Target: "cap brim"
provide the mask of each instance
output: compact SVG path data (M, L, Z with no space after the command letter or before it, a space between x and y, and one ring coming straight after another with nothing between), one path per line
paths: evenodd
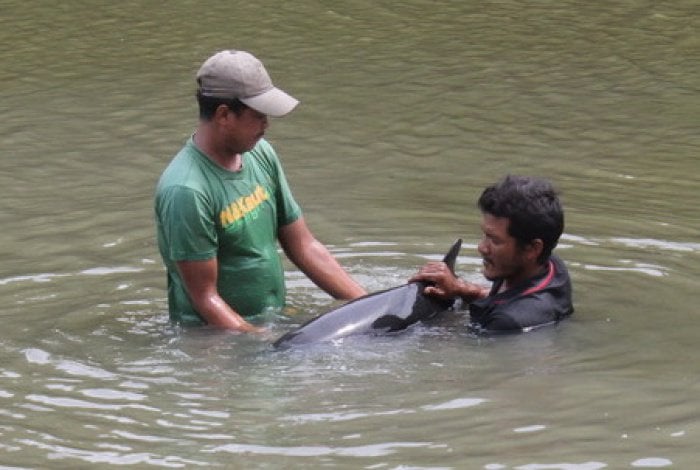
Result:
M239 98L240 101L257 111L271 117L280 117L289 113L298 105L299 101L281 90L277 88L273 88L261 94L248 98Z

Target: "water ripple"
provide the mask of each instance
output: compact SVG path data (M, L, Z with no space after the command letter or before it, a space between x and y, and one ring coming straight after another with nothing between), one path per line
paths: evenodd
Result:
M36 348L27 348L22 350L28 362L41 365L45 365L53 363L58 370L62 370L70 375L79 376L88 378L107 379L116 379L116 375L99 367L87 365L75 360L51 360L51 354L43 350Z
M38 394L28 394L25 399L34 402L61 408L75 408L84 409L107 410L113 410L136 409L148 411L158 411L158 409L144 405L134 404L124 404L100 403L79 399L63 397L57 397Z
M476 406L483 403L487 401L487 400L479 398L460 398L439 404L431 405L425 405L421 409L434 411L435 410L449 410L465 408Z
M9 285L7 284L29 281L39 283L44 283L51 282L59 278L73 277L78 275L95 276L100 276L116 274L126 274L143 272L144 268L125 266L118 266L108 267L104 266L85 269L75 273L42 273L13 276L0 279L0 285Z
M671 460L664 458L644 458L642 459L638 459L631 463L631 467L655 468L666 467L674 465Z
M423 448L446 447L446 446L425 442L392 442L388 443L374 444L364 446L348 447L306 446L289 447L256 445L244 444L229 444L215 447L204 451L213 453L224 452L236 454L275 455L295 457L313 457L335 455L339 456L360 457L374 457L390 455L396 452L401 448Z
M76 459L93 464L98 464L102 463L118 465L136 465L141 464L177 468L186 467L187 465L208 466L207 462L198 461L174 456L168 456L162 457L152 453L147 452L131 453L122 453L111 451L93 451L56 444L50 444L32 439L18 439L18 442L31 447L34 447L48 451L47 458L54 460L60 460L70 458Z

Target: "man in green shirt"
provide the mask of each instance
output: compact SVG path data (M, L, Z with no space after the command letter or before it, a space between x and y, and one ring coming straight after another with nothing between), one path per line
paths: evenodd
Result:
M252 55L244 51L226 50L215 54L204 62L197 74L197 95L200 119L195 132L162 174L156 189L155 210L159 249L167 271L169 312L171 321L188 325L209 325L245 332L257 332L261 330L244 319L270 308L279 309L284 305L285 293L283 266L277 250L277 240L289 259L316 284L337 299L352 299L366 294L365 290L348 275L323 244L317 240L306 225L300 207L294 199L275 151L263 137L269 124L267 116L280 117L292 112L298 101L273 85L262 63Z

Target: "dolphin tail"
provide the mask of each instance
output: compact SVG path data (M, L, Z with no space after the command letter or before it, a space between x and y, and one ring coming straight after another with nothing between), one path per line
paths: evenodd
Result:
M449 267L453 274L455 274L455 262L461 248L462 240L461 238L458 238L449 250L443 259L443 262Z

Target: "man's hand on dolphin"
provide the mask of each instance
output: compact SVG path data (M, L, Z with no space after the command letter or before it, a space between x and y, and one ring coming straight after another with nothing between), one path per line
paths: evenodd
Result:
M443 262L429 262L421 268L414 276L409 279L409 282L424 281L432 284L423 289L425 294L447 299L460 297L466 300L471 300L485 296L488 293L485 288L472 283L467 282L455 276L450 268Z

